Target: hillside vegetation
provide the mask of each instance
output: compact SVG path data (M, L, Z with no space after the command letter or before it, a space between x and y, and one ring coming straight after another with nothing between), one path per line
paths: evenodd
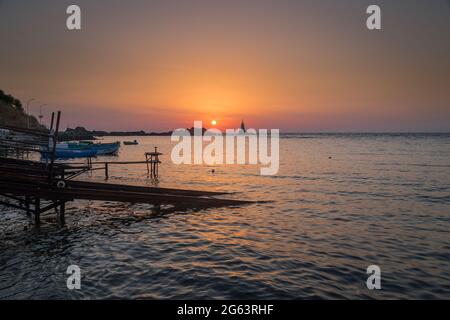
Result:
M29 123L29 127L33 129L46 129L40 125L37 119L33 116L27 115L24 111L21 101L8 94L6 94L0 89L0 125L4 125L11 126L27 128Z

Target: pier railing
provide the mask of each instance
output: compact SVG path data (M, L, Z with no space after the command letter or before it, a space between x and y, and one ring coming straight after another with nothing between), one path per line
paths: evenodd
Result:
M61 112L58 111L55 118L55 112L52 113L50 129L42 130L19 127L4 125L0 125L0 158L27 159L31 153L38 153L43 156L48 172L48 178L50 182L53 178L53 171L54 167L57 138L59 130L61 116Z

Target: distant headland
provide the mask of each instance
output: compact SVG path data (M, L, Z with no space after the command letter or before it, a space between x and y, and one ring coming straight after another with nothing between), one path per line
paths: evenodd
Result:
M98 131L94 130L90 131L83 127L78 127L74 128L67 128L66 131L60 133L58 137L60 141L79 140L94 140L98 137L113 136L171 136L174 131L158 132L146 132L142 130L140 131ZM194 127L187 129L191 134L194 132ZM208 129L202 128L203 133Z
M98 137L113 136L170 136L172 133L172 131L164 132L146 132L142 130L140 131L106 131L88 130L83 127L78 127L74 128L67 128L66 131L59 133L59 140L94 140Z

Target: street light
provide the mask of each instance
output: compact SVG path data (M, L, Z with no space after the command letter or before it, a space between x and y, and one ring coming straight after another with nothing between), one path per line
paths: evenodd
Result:
M39 109L40 111L38 118L39 118L39 124L41 124L41 121L43 117L42 112L42 108L45 106L47 106L47 104L42 104Z
M29 106L31 102L35 100L35 98L32 98L28 100L27 103L26 110L27 108L27 125L28 129L30 127L29 112Z

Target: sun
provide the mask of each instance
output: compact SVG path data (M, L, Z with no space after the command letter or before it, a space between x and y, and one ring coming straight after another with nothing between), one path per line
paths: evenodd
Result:
M217 121L216 120L212 120L211 123L214 127L217 123Z

